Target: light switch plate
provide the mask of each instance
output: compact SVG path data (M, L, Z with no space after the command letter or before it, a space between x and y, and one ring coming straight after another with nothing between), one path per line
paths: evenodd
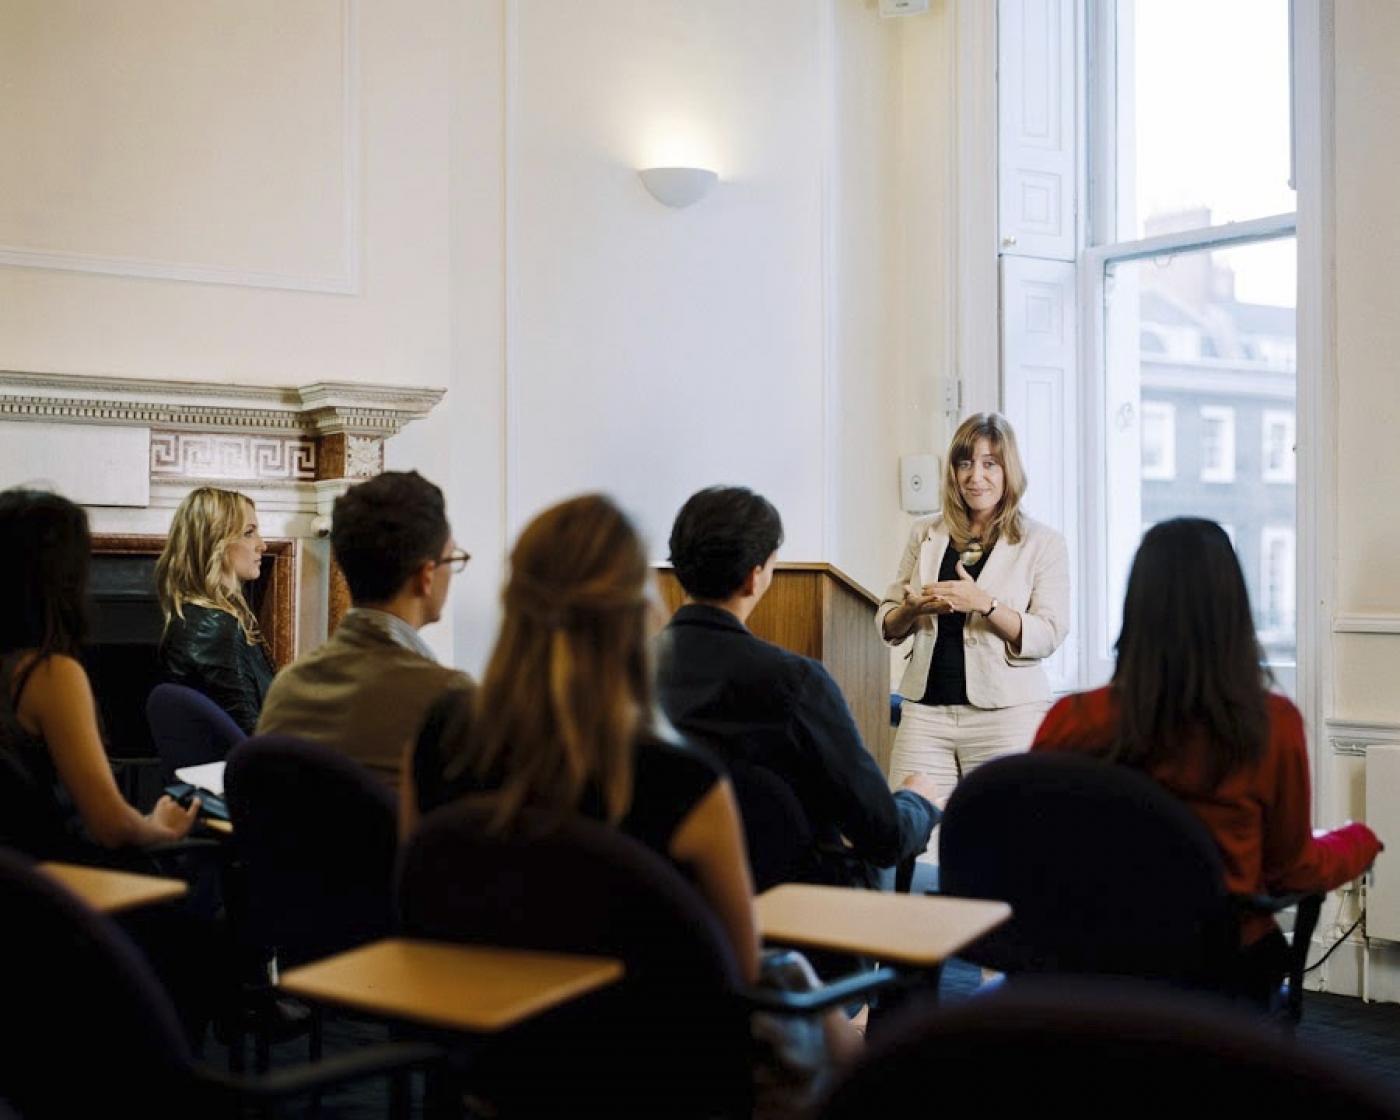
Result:
M879 10L882 17L888 18L927 12L929 8L929 0L880 0Z
M900 458L900 493L901 507L908 513L927 513L940 508L939 483L940 464L938 455L926 453L906 455Z

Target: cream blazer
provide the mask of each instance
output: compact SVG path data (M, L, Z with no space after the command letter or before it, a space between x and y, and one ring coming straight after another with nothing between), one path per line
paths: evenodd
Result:
M1022 515L1023 533L1020 543L998 540L976 582L1022 618L1021 648L1018 654L990 628L981 614L968 614L964 632L967 695L972 706L989 709L1048 700L1052 694L1041 662L1062 644L1069 629L1070 589L1068 553L1064 539L1057 531ZM876 612L875 625L888 645L901 644L883 637L885 616L902 602L907 583L934 583L950 537L943 531L941 514L914 523L895 578ZM899 691L904 698L917 702L924 694L937 634L936 616L923 616L917 620L914 639Z

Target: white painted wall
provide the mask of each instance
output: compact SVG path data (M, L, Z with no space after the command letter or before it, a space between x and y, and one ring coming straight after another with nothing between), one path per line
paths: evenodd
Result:
M1394 184L1400 180L1400 156L1389 139L1386 125L1400 114L1400 74L1392 62L1400 39L1400 8L1386 0L1350 0L1335 4L1335 130L1336 490L1323 499L1336 503L1335 585L1328 599L1337 615L1374 619L1391 632L1334 634L1332 642L1332 673L1322 692L1331 696L1329 723L1379 724L1362 730L1372 736L1393 736L1400 727L1400 440L1400 384L1393 357L1400 314L1394 295L1400 287L1400 227L1394 222ZM1365 771L1362 759L1333 753L1330 741L1319 747L1320 820L1326 824L1365 817ZM1370 985L1374 997L1400 1002L1400 946L1381 946L1373 951ZM1332 991L1359 992L1360 954L1343 949L1328 962L1323 980ZM1400 821L1368 821L1389 845L1381 860L1400 859Z
M43 177L30 179L23 161L5 160L14 173L0 193L0 230L11 244L90 257L181 259L225 273L231 284L212 284L0 266L0 361L6 368L265 383L333 378L410 384L445 385L449 351L448 165L449 53L445 27L454 5L442 0L410 0L392 6L355 0L318 0L296 5L300 20L275 1L209 0L196 6L124 0L119 21L103 0L1 0L0 43L28 60L23 71L6 70L6 105L0 137L42 139ZM239 282L273 272L310 278L332 269L346 197L359 201L352 233L358 244L359 280L356 295L278 290ZM359 72L343 99L340 39L354 28ZM361 152L347 187L342 181L341 135L345 114ZM322 154L317 161L289 163L289 153L308 143ZM54 21L64 36L24 30ZM290 135L272 126L289 116L299 120ZM225 164L229 147L237 153L237 167ZM263 69L282 79L264 86Z
M753 485L783 510L789 559L831 559L876 588L886 581L903 528L895 491L897 454L930 446L929 411L918 387L945 338L940 252L942 172L902 179L905 76L944 89L943 15L882 22L872 0L705 1L415 0L390 8L361 0L307 0L288 26L276 4L212 0L197 20L159 0L130 0L118 21L97 0L0 0L0 35L12 63L0 136L32 154L41 176L8 175L0 201L0 368L292 384L328 378L448 386L443 405L389 443L388 465L416 468L448 489L456 537L476 558L455 585L450 623L427 634L444 656L478 669L493 637L503 556L520 525L546 503L590 487L609 489L636 513L660 557L674 509L694 488L720 481ZM642 190L636 167L691 160L716 167L723 181L709 198L688 211L666 210ZM944 167L947 102L919 91L918 166ZM911 250L900 196L913 184L922 194L916 233L934 240ZM301 281L332 287L339 267L350 291L294 291ZM919 38L912 70L902 59L911 29Z
M789 559L821 559L823 535L823 419L821 145L825 99L819 62L819 6L809 0L669 2L518 0L508 76L508 521L512 534L532 513L562 497L595 487L612 493L637 515L657 557L663 557L672 514L692 491L715 482L746 484L766 494L784 514ZM647 195L634 170L678 161L714 167L722 180L709 197L685 211L666 208Z
M833 120L826 163L827 205L830 227L826 296L829 369L828 545L823 556L877 594L893 576L905 527L898 501L898 459L905 437L902 428L904 390L902 337L908 309L901 277L904 201L899 181L903 62L901 23L872 19L864 5L837 3L832 31Z
M1400 328L1400 228L1394 220L1396 185L1400 180L1400 154L1387 139L1387 123L1400 116L1400 75L1392 61L1400 37L1400 7L1381 0L1336 4L1336 282L1338 421L1336 608L1339 614L1386 614L1400 618L1400 439L1400 379L1395 370L1395 341ZM1336 641L1335 713L1343 718L1400 722L1400 633L1339 636Z
M452 117L476 73L453 57L480 33L452 23L478 16L499 56L499 4L414 0L391 6L354 0L308 0L290 7L271 0L207 0L196 7L153 0L124 0L119 12L103 0L0 0L0 71L6 75L0 146L11 155L0 172L0 368L264 384L339 380L439 386L452 383L456 325L476 319L454 316L453 267L468 235L451 236L455 213L470 196L454 199ZM453 465L453 422L446 407L391 445L390 457L446 484ZM457 150L472 151L499 126L499 99L486 105ZM352 281L349 292L292 290L279 284L317 283L339 272ZM438 626L426 634L443 657L453 657L453 627Z

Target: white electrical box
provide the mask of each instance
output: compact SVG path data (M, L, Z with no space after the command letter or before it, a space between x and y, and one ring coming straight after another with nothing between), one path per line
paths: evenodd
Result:
M1400 941L1400 861L1390 853L1400 853L1400 745L1374 744L1367 745L1365 763L1365 788L1366 822L1389 849L1377 859L1366 897L1366 936L1391 941Z
M880 0L879 8L881 16L887 18L915 14L928 11L929 5L929 0Z
M900 457L900 496L902 509L909 513L927 513L940 509L940 465L938 456L932 453L907 455Z

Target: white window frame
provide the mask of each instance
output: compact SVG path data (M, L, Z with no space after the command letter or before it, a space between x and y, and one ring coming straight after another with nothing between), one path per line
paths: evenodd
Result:
M1207 464L1203 452L1200 481L1213 483L1233 483L1236 478L1235 410L1232 406L1202 405L1199 410L1203 433L1208 425L1218 422L1221 426L1220 461L1217 465ZM1203 449L1206 441L1203 435L1202 444Z
M1081 254L1079 271L1081 328L1080 343L1084 441L1088 463L1108 463L1103 417L1108 414L1108 387L1105 373L1106 283L1109 267L1115 263L1146 259L1182 251L1221 249L1297 235L1297 215L1290 213L1197 230L1165 234L1143 239L1089 247ZM1085 684L1102 683L1111 678L1125 573L1116 572L1117 586L1110 586L1111 557L1137 544L1123 540L1110 541L1109 498L1106 471L1083 471L1084 518L1080 531L1085 543L1079 598L1085 638L1081 645L1081 670Z
M1140 478L1147 481L1170 481L1176 478L1176 407L1169 401L1144 401L1141 406L1142 432L1146 433L1149 416L1162 421L1163 443L1159 462L1149 468L1144 460Z
M1298 675L1295 694L1313 746L1326 742L1325 714L1332 699L1331 604L1336 565L1328 543L1336 539L1336 504L1326 499L1336 485L1335 349L1334 212L1335 203L1334 0L1292 0L1294 183L1297 189L1297 213L1212 230L1210 241L1225 246L1294 233L1297 238L1297 513L1298 659L1309 670ZM996 262L1002 238L992 184L997 182L999 12L995 2L955 4L957 143L955 270L958 299L949 317L964 408L986 408L1001 400L998 333L975 325L999 321ZM1077 687L1106 681L1113 663L1097 656L1093 634L1106 625L1098 596L1085 593L1105 580L1104 534L1091 530L1104 504L1104 450L1098 418L1105 416L1102 379L1087 376L1101 358L1104 250L1088 247L1109 242L1114 231L1089 227L1106 221L1106 210L1078 204L1079 251L1072 265L1077 273L1080 359L1079 416L1096 420L1083 425L1083 456L1068 456L1067 479L1074 497L1071 520L1064 525L1074 563L1072 641L1077 635ZM1091 62L1115 57L1112 37L1104 35L1101 0L1073 0L1088 34L1080 36L1074 85L1079 107L1081 199L1096 199L1119 187L1109 128L1088 133L1087 118L1116 112L1109 69ZM1314 765L1314 816L1332 795L1330 770ZM1168 236L1136 245L1140 257L1183 246Z
M1296 413L1281 409L1266 409L1262 411L1261 428L1261 478L1267 482L1291 484L1296 482L1295 450L1297 438ZM1285 426L1284 453L1281 468L1270 467L1271 437L1271 426L1280 422Z

